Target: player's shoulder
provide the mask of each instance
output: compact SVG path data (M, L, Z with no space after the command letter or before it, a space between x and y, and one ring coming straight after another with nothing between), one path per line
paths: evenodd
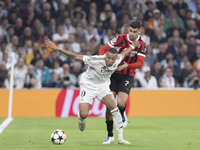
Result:
M90 56L84 55L83 60L83 61L90 62L95 62L104 61L105 59L105 55L94 55Z

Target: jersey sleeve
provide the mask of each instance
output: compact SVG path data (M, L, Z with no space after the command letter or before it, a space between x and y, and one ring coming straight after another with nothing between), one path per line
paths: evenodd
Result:
M121 47L123 43L123 38L119 35L117 36L110 41L109 40L108 45L112 48L117 47Z
M119 53L117 56L116 64L119 65L121 62L123 58L122 57Z
M146 57L146 46L144 42L141 43L141 48L139 50L137 55L139 56Z

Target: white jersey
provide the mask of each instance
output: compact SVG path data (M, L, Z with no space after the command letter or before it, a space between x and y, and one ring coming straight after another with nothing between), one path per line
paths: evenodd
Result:
M111 67L107 67L105 61L105 55L97 56L98 55L92 56L85 56L84 54L83 59L84 63L89 65L88 69L83 73L81 77L80 84L90 84L92 85L106 84L110 85L110 78L113 73L120 63L122 59L122 56L118 54L117 56L117 60L115 62Z

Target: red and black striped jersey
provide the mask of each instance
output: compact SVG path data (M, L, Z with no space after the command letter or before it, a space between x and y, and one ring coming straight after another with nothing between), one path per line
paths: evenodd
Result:
M124 58L119 65L120 66L124 64L124 62L128 63L129 64L136 63L137 61L138 56L142 56L145 57L146 52L146 48L145 43L141 38L139 35L140 47L137 47L134 49L126 56ZM121 34L123 35L119 35L114 38L107 44L110 47L115 48L119 51L117 52L120 53L122 52L132 44L132 42L129 38L129 35L127 34ZM126 68L126 69L119 71L115 71L115 73L123 74L133 76L135 75L135 69L133 68Z

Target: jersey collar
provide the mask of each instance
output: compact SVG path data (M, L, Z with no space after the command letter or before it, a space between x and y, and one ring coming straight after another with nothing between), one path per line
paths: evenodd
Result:
M129 38L129 34L127 34L127 37L128 41L132 43L132 42ZM139 40L140 36L139 34L138 37L136 40L137 42Z

